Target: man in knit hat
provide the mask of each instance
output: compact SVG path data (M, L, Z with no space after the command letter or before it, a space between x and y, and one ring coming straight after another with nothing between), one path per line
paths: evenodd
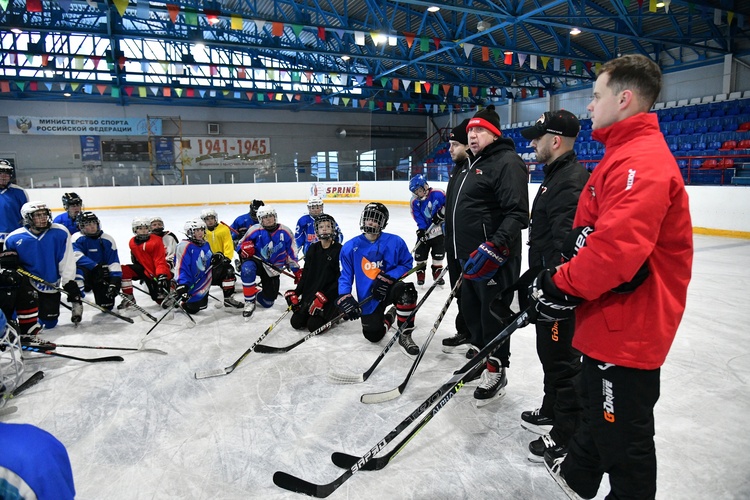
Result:
M529 225L529 210L526 166L517 154L513 141L502 137L499 117L492 104L476 113L466 126L470 153L469 158L450 181L457 187L448 192L446 218L447 245L461 264L464 275L460 303L474 349L481 349L505 328L505 322L494 317L490 311L490 303L496 295L501 294L503 303L508 307L513 300L513 292L502 294L503 290L510 289L520 275L521 259L521 231ZM474 394L478 407L502 395L507 381L505 370L509 365L510 349L507 340L487 361L481 376L481 381ZM476 353L470 348L467 357Z
M452 159L455 164L451 172L446 191L446 196L455 191L458 187L455 182L456 174L461 171L464 165L469 160L468 151L468 137L466 128L470 119L467 118L450 131L449 142L450 146L449 151ZM460 288L456 295L458 307L458 313L455 320L456 334L451 337L443 339L442 343L444 352L465 354L470 342L470 334L462 313L460 302ZM446 234L446 245L447 265L449 273L451 288L455 287L456 282L461 274L461 265L456 257L454 246L447 243L452 239Z

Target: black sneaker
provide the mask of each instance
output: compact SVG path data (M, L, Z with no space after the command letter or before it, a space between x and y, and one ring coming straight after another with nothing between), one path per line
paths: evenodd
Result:
M544 463L544 453L549 450L554 450L554 453L558 456L564 456L567 452L567 447L555 443L554 439L549 434L545 434L528 444L529 450L528 460L535 463Z
M444 353L452 354L453 353L465 353L466 348L469 347L470 337L466 333L462 332L458 332L451 337L446 338L442 340L442 349Z
M532 411L524 411L521 415L521 426L528 431L541 435L549 434L554 424L554 420L541 414L540 412L541 408L538 408Z
M494 358L490 358L486 363L487 368L482 372L479 386L475 390L474 397L477 401L477 406L483 406L488 403L497 398L502 397L505 393L504 389L507 384L507 378L504 367L500 366L499 362Z

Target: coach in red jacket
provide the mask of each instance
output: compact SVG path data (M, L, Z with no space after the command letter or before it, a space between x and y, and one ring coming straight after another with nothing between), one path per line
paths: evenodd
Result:
M684 311L693 255L692 230L686 191L677 165L659 129L656 115L648 113L661 90L661 70L646 56L628 54L603 65L594 87L594 97L588 108L592 118L593 138L605 144L605 154L581 193L574 222L575 240L570 240L569 255L574 257L557 269L543 270L529 289L535 316L562 319L575 311L576 327L572 345L583 353L581 389L584 407L584 420L570 442L567 457L545 453L545 464L560 485L587 499L595 497L604 473L608 473L612 498L652 499L656 493L656 463L653 409L659 397L660 372Z

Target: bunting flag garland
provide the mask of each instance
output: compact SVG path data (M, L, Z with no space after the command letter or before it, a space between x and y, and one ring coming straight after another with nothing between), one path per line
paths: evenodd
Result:
M413 33L408 32L404 32L404 35L407 45L408 48L411 49L413 43L416 35Z
M230 26L232 30L242 31L244 27L244 23L242 17L239 15L235 14L231 14L230 17Z
M171 4L167 4L167 9L169 16L170 19L173 24L176 24L180 9L179 5ZM145 0L140 0L143 1Z
M471 58L470 57L471 52L475 45L468 43L465 42L463 45L465 55L467 58Z

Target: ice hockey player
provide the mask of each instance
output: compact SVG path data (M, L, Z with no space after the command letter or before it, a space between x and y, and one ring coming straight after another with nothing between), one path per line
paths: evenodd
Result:
M277 222L277 213L273 207L265 205L258 208L257 215L260 223L251 227L238 243L236 250L242 260L241 267L241 276L245 301L243 313L244 318L250 318L255 310L256 302L265 308L271 307L274 303L280 287L279 272L270 266L279 268L286 267L295 274L295 283L299 282L302 272L297 261L297 249L293 233L288 227ZM256 284L256 277L260 277L261 291Z
M16 424L0 422L0 499L74 500L75 490L71 466L67 451L62 443L46 431L29 424ZM17 333L7 322L5 315L0 310L0 410L5 404L7 395L11 394L22 381L24 370L21 346Z
M165 230L164 220L158 216L152 216L149 220L151 233L161 238L165 248L166 258L170 270L174 270L174 258L177 245L179 241L178 237L173 233L171 231Z
M20 214L20 210L23 205L29 201L28 193L22 188L14 184L15 176L15 170L12 164L6 159L0 159L0 251L8 234L22 226Z
M334 318L338 313L334 298L338 296L338 280L340 275L339 258L342 246L337 237L337 225L335 219L330 215L323 213L316 215L314 223L317 241L311 244L305 256L304 270L296 289L286 291L285 296L288 305L292 307L293 313L291 320L292 327L296 329L306 329L311 332L316 330Z
M249 212L241 215L236 218L230 226L232 233L232 237L235 242L235 247L239 242L239 241L246 233L249 228L259 223L257 212L259 208L265 205L264 201L254 199L249 206Z
M414 252L414 257L417 265L427 261L430 252L432 256L432 264L431 268L433 279L437 281L439 285L444 285L444 279L438 277L442 271L445 254L445 239L442 233L442 223L444 219L444 207L446 198L443 190L430 188L423 174L417 174L410 180L409 188L413 195L410 203L411 213L417 225L417 245ZM417 271L417 284L421 286L425 284L425 271ZM437 235L430 234L433 230L438 231Z
M65 212L55 217L53 222L65 226L71 235L78 231L78 227L76 223L76 218L82 212L83 201L77 194L73 192L64 193L62 197L62 202Z
M389 220L389 211L382 203L372 202L365 206L360 219L360 229L363 233L344 243L340 254L341 274L338 284L338 294L337 305L346 315L348 320L357 320L361 315L363 336L373 343L381 340L397 315L399 328L402 328L399 343L405 353L413 356L419 354L419 347L412 341L412 333L414 329L414 316L406 323L407 318L416 306L417 292L413 284L397 280L412 268L413 258L404 240L397 235L383 232ZM366 297L373 297L367 303L360 304ZM390 304L395 305L385 313L385 307ZM355 285L357 299L351 294Z
M80 291L75 281L76 263L69 233L64 226L52 222L51 211L45 203L40 201L32 201L23 205L21 210L24 226L12 232L7 238L5 244L7 251L15 251L21 268L51 284L61 283L63 288L72 307L71 321L75 324L81 323L83 309ZM39 330L32 318L38 313L38 321L44 328L51 329L57 325L60 312L61 291L22 275L21 292L17 295L16 308L22 335L38 334ZM28 286L32 287L37 293L24 293Z
M212 271L212 285L221 286L223 293L225 306L239 309L243 309L243 303L238 301L233 297L236 279L235 272L232 262L232 257L234 253L234 248L231 231L227 225L219 223L218 214L213 208L201 210L201 218L206 226L205 240L209 243L212 253L211 267Z
M171 289L171 279L172 273L167 263L165 249L161 238L150 232L150 223L148 218L138 217L132 220L131 226L134 236L129 243L132 264L122 265L122 292L129 297L121 301L117 308L122 311L130 308L135 303L132 280L136 278L145 283L151 297L157 304L161 304Z
M188 313L193 314L207 307L208 295L212 280L211 253L210 245L205 241L206 226L202 219L193 219L185 222L184 231L187 237L178 244L175 262L175 278L176 286L173 292L174 299L180 301L182 306Z
M101 230L101 222L94 212L85 211L80 213L77 219L80 232L75 233L72 237L72 243L76 260L76 280L83 296L85 291L93 291L96 304L110 310L114 307L115 297L119 296L122 278L122 271L116 244L113 238Z
M298 221L295 232L295 240L298 248L302 249L303 255L306 255L309 248L314 242L318 241L315 225L315 218L324 212L324 204L321 198L317 196L311 196L307 202L308 214L303 215ZM335 226L338 243L343 243L343 235L339 227Z

